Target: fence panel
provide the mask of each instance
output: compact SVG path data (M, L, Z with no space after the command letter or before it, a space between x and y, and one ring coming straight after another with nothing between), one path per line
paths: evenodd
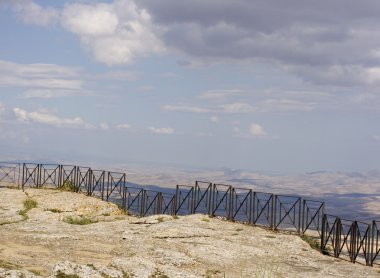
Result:
M380 241L379 243L380 237L380 221L375 221L375 219L372 223L372 226L370 248L371 256L370 261L370 265L373 266L378 261L376 260L380 258Z
M19 186L20 184L21 168L21 164L19 163L14 163L0 162L0 184L12 186L16 185Z
M106 189L106 201L110 201L118 205L120 208L125 209L126 207L126 174L124 173L112 172L108 172L107 178Z
M273 212L274 229L291 230L295 230L300 234L301 228L301 198L292 196L282 195L275 195L274 207Z
M253 193L251 189L232 188L232 196L233 202L232 200L233 205L232 212L232 220L237 221L248 223L252 223L253 200Z
M175 204L176 202L175 214L180 215L184 215L193 214L195 211L195 205L194 200L195 202L194 194L195 196L195 191L194 187L185 185L177 185L176 188L176 197Z
M76 191L78 187L77 176L77 166L69 165L60 165L60 173L59 184L59 188L64 188L69 190Z
M194 199L195 197L194 204L194 213L202 213L211 215L212 213L212 183L208 182L200 181L196 181L195 186Z
M59 187L60 180L60 169L61 171L60 165L52 164L39 164L39 168L38 173L39 176L38 181L38 187L42 187L55 188Z
M319 236L321 236L322 224L322 217L324 213L324 202L309 200L303 200L302 224L302 233L304 233L309 230L316 231L318 232Z
M39 183L40 164L28 163L23 163L22 180L22 187L23 189L26 185L32 187L37 187L38 189Z
M273 217L274 199L274 195L269 193L258 192L254 192L253 205L253 212L252 223L258 225L269 226L267 227L273 228Z
M90 178L88 195L97 197L103 200L105 199L105 193L104 195L106 176L106 171L102 170L91 170Z
M142 188L128 187L126 187L125 192L125 201L126 211L127 209L129 213L136 215L142 216L144 212L143 213L144 201L144 191L146 191Z
M232 186L228 185L220 184L215 184L213 185L212 212L211 216L219 216L224 217L229 220L231 220L233 212L232 211L233 205L232 190Z

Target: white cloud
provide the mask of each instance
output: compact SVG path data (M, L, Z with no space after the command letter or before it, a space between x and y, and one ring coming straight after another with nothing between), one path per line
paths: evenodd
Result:
M27 99L34 98L44 98L42 99L59 98L64 97L84 95L90 95L90 93L86 93L82 91L78 91L74 90L70 91L71 90L64 90L54 89L56 90L48 89L30 89L32 90L27 90L23 92L22 97Z
M235 133L239 133L240 132L240 128L236 126L234 128L233 126L233 130Z
M378 135L373 135L373 139L376 141L380 141L380 136Z
M55 9L50 7L44 8L30 0L20 0L15 2L13 7L19 19L21 19L24 23L42 26L48 26L52 24L57 22L59 18L59 12Z
M33 122L57 127L76 128L82 128L91 129L95 127L90 124L85 122L84 120L79 117L71 118L61 118L57 116L46 111L37 111L29 112L17 107L12 110L19 121L28 122Z
M154 133L161 134L172 134L174 133L174 129L169 127L163 128L151 127L147 128L152 132Z
M260 110L263 112L283 112L298 111L309 112L315 109L316 104L311 102L305 102L289 99L266 99L259 104Z
M5 109L5 107L3 103L1 101L0 104L0 115L4 113Z
M210 118L211 122L216 123L220 122L219 121L219 118L217 116L213 116Z
M109 4L100 3L92 4L67 4L64 9L62 15L62 26L79 37L84 47L92 52L96 60L110 66L114 65L131 63L137 57L147 56L152 53L161 53L164 49L163 44L156 36L150 15L145 10L138 7L133 1L123 0L116 0Z
M33 88L56 89L77 90L81 90L83 82L75 77L81 73L77 68L65 67L52 64L20 64L8 61L0 60L0 86L7 87L24 87Z
M221 108L221 109L223 113L249 113L256 112L256 110L254 107L247 103L235 102L237 103L226 104L218 106Z
M255 138L261 138L266 136L267 134L263 127L260 125L256 123L252 123L254 124L251 124L249 130L250 136L254 137Z
M213 100L223 100L227 98L228 97L237 96L242 94L242 91L238 89L232 89L228 90L211 90L207 91L200 96L199 97L200 99Z
M135 81L137 78L137 76L135 72L127 71L109 71L111 72L102 73L104 74L95 75L95 78L112 80L123 81Z
M191 106L175 105L164 105L163 108L164 110L171 111L183 112L198 113L208 113L212 111L210 109L195 106Z
M110 128L108 124L109 123L104 122L100 123L99 127L100 125L100 129L104 130L108 130Z
M115 127L118 129L130 129L131 127L131 125L126 123L122 123L124 124L120 124Z
M80 35L89 36L94 36L111 35L115 32L119 22L117 15L116 15L112 5L107 4L99 3L95 5L88 5L75 3L73 4L66 5L62 15L62 23L64 27L73 33Z

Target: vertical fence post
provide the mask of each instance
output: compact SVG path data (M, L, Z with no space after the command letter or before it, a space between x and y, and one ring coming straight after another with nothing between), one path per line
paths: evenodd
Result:
M208 188L209 196L208 196L210 201L209 204L209 216L213 217L214 215L214 199L216 196L215 191L214 193L215 189L215 184L210 184Z
M321 233L321 237L320 250L322 254L325 252L325 239L326 223L327 217L324 213L322 216L322 222Z
M351 228L350 226L351 231L350 246L349 254L350 258L350 261L354 263L355 262L355 258L357 243L356 245L357 233L357 229L358 229L357 225L357 221L355 221L351 223ZM347 236L348 238L348 235Z
M274 194L272 194L271 197L271 206L269 218L270 220L270 227L273 231L275 229L276 221L276 207L277 199L276 201L277 196ZM269 203L268 204L269 206Z
M235 190L231 187L233 186L229 186L228 192L229 196L229 205L228 216L228 220L233 220L233 204L234 206L233 197L233 190ZM228 195L225 196L228 197Z
M302 211L301 207L302 201L301 197L299 197L298 202L298 224L297 229L299 236L301 233L301 219Z
M373 262L375 257L375 253L377 250L375 252L374 247L376 241L377 244L377 239L375 242L375 235L376 221L374 220L373 219L372 224L371 230L370 232L371 236L370 237L371 239L369 243L370 244L369 253L370 253L369 260L369 265L372 266L373 266Z
M307 219L308 215L308 209L305 214L306 206L306 200L302 200L302 224L301 222L302 230L302 234L306 233L305 232L305 216Z
M248 223L251 224L252 224L253 220L252 218L253 212L253 193L251 188L249 191L249 199L248 216Z
M340 253L341 239L341 230L342 232L341 222L340 218L336 218L335 229L335 238L334 255L337 259L338 258Z

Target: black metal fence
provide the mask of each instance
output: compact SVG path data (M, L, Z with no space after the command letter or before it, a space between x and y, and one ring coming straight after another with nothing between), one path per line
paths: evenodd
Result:
M373 221L369 223L344 219L324 213L324 202L305 199L299 196L278 195L264 192L256 192L251 189L243 188L236 188L230 185L211 183L197 180L193 186L187 185L177 185L174 194L128 186L125 173L97 170L86 167L67 165L25 163L12 163L0 162L0 185L18 186L23 189L27 187L42 188L63 188L97 197L103 200L112 202L132 214L142 216L158 214L183 215L202 213L223 218L227 220L243 222L247 224L264 226L274 230L286 230L295 232L301 235L307 232L311 232L320 237L322 253L330 253L337 257L346 258L352 262L361 262L370 266L376 265L380 252L380 221Z

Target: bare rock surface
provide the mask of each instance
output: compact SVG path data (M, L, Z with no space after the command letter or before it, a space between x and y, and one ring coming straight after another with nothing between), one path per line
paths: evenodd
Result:
M203 215L195 215L175 217L164 215L158 215L140 218L125 215L116 205L79 194L54 190L28 189L24 192L16 189L0 188L0 277L64 277L63 274L73 277L380 277L379 268L373 268L322 255L296 235L272 232L261 228L221 220ZM19 211L23 209L23 201L28 198L35 200L38 206L29 210L24 218L19 215ZM90 219L89 225L70 224L68 218L74 223Z

